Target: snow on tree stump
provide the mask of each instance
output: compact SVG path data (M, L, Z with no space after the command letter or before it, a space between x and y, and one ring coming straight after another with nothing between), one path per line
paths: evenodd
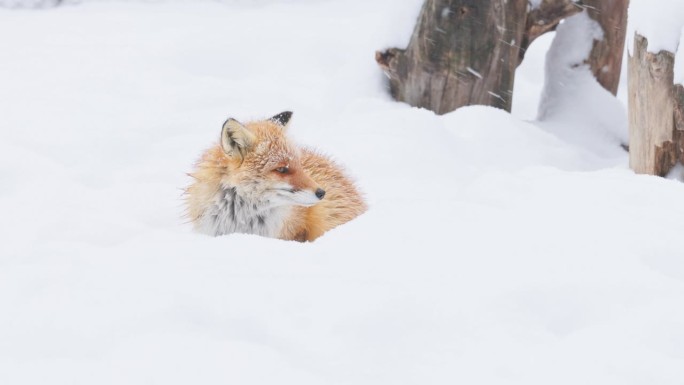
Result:
M636 33L633 50L628 62L629 72L629 104L630 166L636 173L664 176L679 162L684 164L684 88L680 85L674 85L674 53L667 51L661 51L656 54L648 52L648 39Z
M571 0L543 0L535 9L528 9L528 0L425 0L407 49L392 48L376 53L376 60L389 78L390 92L395 99L442 114L452 111L459 107L474 104L494 106L510 112L512 105L512 94L515 72L527 48L535 38L552 29L564 18L582 10Z

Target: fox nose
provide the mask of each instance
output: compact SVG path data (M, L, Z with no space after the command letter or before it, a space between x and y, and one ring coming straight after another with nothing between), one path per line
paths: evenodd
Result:
M323 198L325 195L325 191L323 189L319 188L315 191L315 194L318 199L323 199Z

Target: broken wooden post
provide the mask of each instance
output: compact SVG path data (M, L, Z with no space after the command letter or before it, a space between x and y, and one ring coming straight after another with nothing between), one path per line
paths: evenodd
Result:
M647 51L649 40L635 32L634 46L628 62L629 72L629 101L630 167L637 173L665 176L677 162L684 163L684 88L680 85L674 85L674 53L667 51L661 51L655 54Z

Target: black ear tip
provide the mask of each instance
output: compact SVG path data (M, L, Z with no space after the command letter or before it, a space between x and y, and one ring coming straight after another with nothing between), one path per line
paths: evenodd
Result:
M274 116L269 120L271 120L284 126L288 123L292 116L293 112L291 111L284 111Z

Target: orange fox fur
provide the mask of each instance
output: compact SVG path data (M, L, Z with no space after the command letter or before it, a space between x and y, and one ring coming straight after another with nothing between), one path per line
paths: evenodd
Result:
M292 112L284 112L269 119L242 124L231 118L223 126L220 143L206 151L196 165L195 171L190 174L196 181L186 189L186 201L189 217L196 230L212 235L219 235L231 233L250 233L287 240L313 241L327 231L353 219L366 210L366 204L353 183L332 160L309 149L301 148L290 142L285 133Z

